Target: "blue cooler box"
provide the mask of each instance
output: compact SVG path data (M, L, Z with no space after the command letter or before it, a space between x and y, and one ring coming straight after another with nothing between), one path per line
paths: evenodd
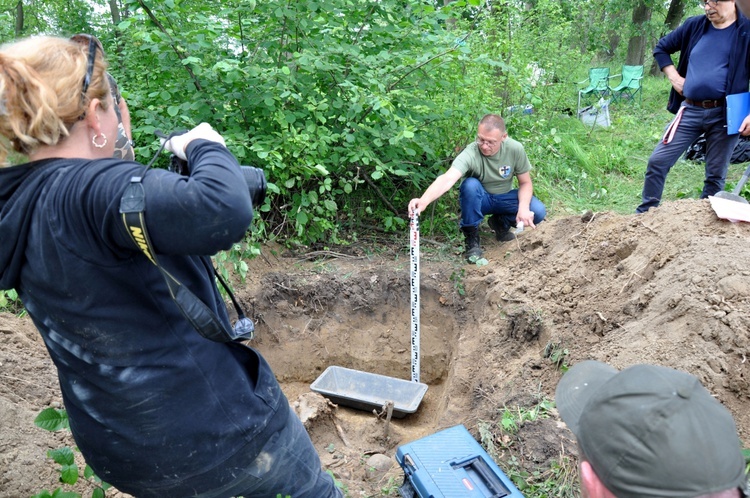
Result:
M484 498L523 498L523 496L463 425L458 425L397 448L396 458L405 473L405 480L399 491L403 498Z

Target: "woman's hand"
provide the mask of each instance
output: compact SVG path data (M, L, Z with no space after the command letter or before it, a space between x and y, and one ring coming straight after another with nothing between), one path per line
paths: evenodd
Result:
M202 123L191 130L183 134L175 136L166 141L165 148L170 152L181 159L186 160L186 148L191 141L197 139L202 139L217 142L225 147L225 142L222 136L217 132L207 123Z

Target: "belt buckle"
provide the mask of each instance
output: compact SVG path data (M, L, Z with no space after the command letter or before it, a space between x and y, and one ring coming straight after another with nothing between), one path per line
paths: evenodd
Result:
M714 100L705 100L701 102L701 107L705 109L709 108L713 108L716 107L716 101Z

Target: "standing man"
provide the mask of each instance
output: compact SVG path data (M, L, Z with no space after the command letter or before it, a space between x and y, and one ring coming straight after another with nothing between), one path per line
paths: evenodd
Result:
M641 202L635 212L641 213L659 205L668 172L693 141L705 132L707 147L704 185L701 198L712 196L723 189L730 158L739 138L738 134L728 135L726 127L726 95L747 92L750 78L750 21L739 12L733 0L700 0L706 15L691 17L675 30L659 40L653 52L654 58L672 85L667 109L676 114L648 161ZM750 135L750 118L745 118L740 128L741 135ZM678 66L674 66L670 56L680 51Z
M739 498L748 495L745 464L735 423L729 411L706 390L695 376L666 367L644 364L632 366L621 371L598 361L584 361L569 368L556 387L555 400L561 417L576 437L579 450L579 467L583 498Z
M546 216L546 209L543 203L533 195L533 187L530 175L531 165L522 145L508 136L504 121L498 114L488 114L479 121L476 141L470 144L456 157L448 171L437 177L420 198L412 199L408 206L409 214L423 212L429 204L447 192L460 178L467 176L460 186L461 228L466 240L466 249L464 255L470 263L482 256L478 229L485 215L491 215L488 221L498 241L507 241L515 238L509 227L522 223L527 227L535 228ZM518 179L518 189L513 189L513 177Z

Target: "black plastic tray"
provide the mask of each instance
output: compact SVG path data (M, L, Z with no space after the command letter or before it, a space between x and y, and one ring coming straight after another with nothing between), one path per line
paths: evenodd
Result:
M368 411L377 410L382 410L387 401L393 401L394 405L392 416L396 418L402 418L406 415L415 412L428 388L426 384L335 366L329 366L311 385L311 390L321 394L337 404Z

